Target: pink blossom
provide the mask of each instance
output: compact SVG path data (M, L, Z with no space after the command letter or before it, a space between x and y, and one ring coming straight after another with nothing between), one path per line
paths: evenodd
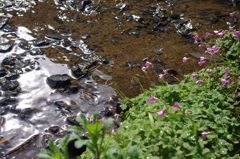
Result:
M205 59L205 57L200 57L200 62L203 62Z
M230 15L230 17L234 17L235 13L234 11L233 13L228 14Z
M224 75L225 79L226 77L227 76L231 74L232 73L230 73L228 68L226 68L226 70L224 71L226 71Z
M164 109L156 113L159 117L163 117L166 112L166 110Z
M105 81L105 85L109 85L109 81L107 81L109 80Z
M234 31L234 27L236 26L229 26L229 30L232 31Z
M206 37L213 35L212 34L208 32L206 32Z
M151 104L152 104L156 101L155 100L159 99L155 97L149 97L148 99L148 103Z
M102 118L97 120L100 122L101 122L105 120L105 118L103 116Z
M145 72L147 68L148 67L142 67L142 71L144 71Z
M119 114L114 114L114 118L120 117L119 116Z
M163 70L164 74L168 74L168 70Z
M220 31L216 30L213 32L216 34L220 33Z
M182 62L184 62L184 63L188 61L190 59L186 57L183 57Z
M234 33L235 35L239 35L240 33L240 31L235 31Z
M174 107L171 109L175 110L181 108L181 107L178 102L174 102Z
M192 78L195 78L199 75L197 74L193 73L192 76Z
M237 38L239 36L234 34L233 33L232 38Z
M205 139L206 139L207 135L208 135L212 132L207 132L203 131L202 134L202 138Z
M143 59L143 62L148 61L150 59L147 57Z
M198 82L197 80L195 84L199 85L200 84L204 81L201 80L198 80Z
M223 87L227 84L231 83L233 81L231 79L225 80L227 79L221 79L222 84L222 88Z
M159 77L160 79L164 79L165 77L165 75L164 74L160 74Z
M202 43L197 47L201 48L205 47L206 43Z
M147 61L145 64L145 65L147 68L151 66L152 64L152 63Z
M198 64L200 66L201 66L206 62L204 61L199 61Z
M216 34L217 36L222 37L224 36L224 33L222 32L220 32Z
M196 42L202 40L198 37L200 36L195 35L197 36L194 36L195 43Z
M212 71L213 73L212 69L207 69L207 72L209 76L212 75Z

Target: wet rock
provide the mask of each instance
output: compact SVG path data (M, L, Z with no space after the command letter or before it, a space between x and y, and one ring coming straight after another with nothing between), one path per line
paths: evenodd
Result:
M30 48L29 44L25 42L22 42L18 44L18 48L19 47L22 49L27 51L31 49Z
M88 63L83 63L83 64L78 64L80 65L71 67L71 71L74 77L78 78L79 77L87 75L88 71L88 70L83 69L82 71L82 69L84 65L85 64L86 64Z
M164 28L165 25L164 24L160 22L159 24L158 22L158 24L154 26L153 30L157 31L158 30L162 31L163 33L165 30L165 26Z
M47 83L49 86L50 87L54 89L62 87L64 87L70 83L71 77L70 78L67 74L63 74L61 75L54 75L47 78Z
M50 133L55 134L61 130L62 129L58 126L52 126L48 128L48 130Z
M34 110L30 108L24 108L26 109L22 109L18 115L20 119L24 120L29 119L34 115L35 110Z
M62 47L67 48L65 47L70 47L71 45L71 43L69 42L67 42L63 40L61 42Z
M154 64L162 64L160 65L165 66L167 64L163 62L163 61L159 59L155 59L151 62Z
M2 29L6 24L8 20L8 18L0 18L0 29Z
M7 73L3 66L0 65L0 77L2 77L6 75Z
M34 55L32 56L37 55L43 55L43 51L42 53L41 49L37 48L32 49L30 52L29 51L30 55Z
M163 73L163 68L162 68L158 66L154 65L152 66L156 73L160 74Z
M58 5L62 5L64 1L65 2L67 1L65 0L54 0L55 4Z
M92 2L89 0L85 0L81 2L77 5L77 11L82 12L84 11L86 6L90 4Z
M8 43L1 43L0 46L0 53L5 53L11 51L11 50L13 46L12 44Z
M3 82L1 82L2 86L1 85L2 90L12 90L16 89L19 85L19 82L15 80L6 80Z
M105 107L104 109L99 111L98 114L99 116L104 117L111 117L115 114L116 110L116 108L111 108Z
M177 71L173 69L169 69L168 71L167 69L168 74L175 76L179 73Z
M199 13L199 15L204 16L208 16L210 14L206 11L203 11Z
M16 29L9 25L5 25L3 28L3 31L6 32L11 33L12 32L16 32Z
M71 93L73 94L78 92L78 86L76 85L66 85L66 89Z
M76 116L72 116L74 117L67 117L66 122L67 120L67 123L71 125L75 125L80 126L80 125L76 120Z
M4 76L4 78L8 80L16 80L19 76L19 74L15 73L10 73Z
M132 15L133 19L137 22L140 22L145 21L143 20L145 19L140 16L136 15Z
M16 98L2 98L0 101L0 106L4 106L14 104L18 101L17 100Z
M91 37L90 34L86 34L82 36L82 39L85 40Z
M16 60L17 59L12 56L9 56L7 57L2 61L2 65L15 65Z
M138 31L132 31L127 33L130 35L134 35L137 36L141 33Z
M36 47L45 47L49 46L50 43L44 39L40 39L36 41L32 44Z
M4 107L0 108L0 115L4 115L7 114L7 113L9 109L9 107L5 106L7 107Z
M159 55L163 54L164 53L162 49L158 49L160 50L154 50L155 53Z
M45 37L51 40L55 40L60 41L61 39L61 35L55 34L51 34L53 35L48 35Z

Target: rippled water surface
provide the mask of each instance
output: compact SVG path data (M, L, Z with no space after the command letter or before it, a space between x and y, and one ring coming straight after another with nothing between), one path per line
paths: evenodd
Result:
M73 0L24 0L10 1L2 1L2 11L0 15L0 60L2 65L0 69L1 83L0 113L2 121L0 150L5 153L5 158L17 157L15 158L34 158L41 148L45 148L47 140L51 138L56 140L65 136L68 132L66 131L69 126L69 119L80 113L86 114L90 119L96 111L102 118L111 109L110 116L113 116L120 99L111 84L116 84L127 97L133 97L142 92L137 83L131 82L133 77L138 77L145 88L151 86L140 68L144 65L142 59L148 56L154 67L148 69L148 75L154 82L158 83L158 75L167 69L171 69L179 80L185 74L200 69L200 67L182 63L182 58L190 53L199 56L203 55L204 50L197 47L192 38L196 34L204 38L206 31L211 32L220 28L224 29L228 28L228 23L234 23L228 14L234 10L231 1L223 0L198 0L194 1L180 0L169 0L165 1L151 0L132 0L128 1L98 0L91 1ZM47 82L49 78L57 75L69 79L68 83L54 88ZM177 83L175 79L170 76L165 80L169 83ZM192 60L198 60L191 56ZM110 85L106 85L106 80Z

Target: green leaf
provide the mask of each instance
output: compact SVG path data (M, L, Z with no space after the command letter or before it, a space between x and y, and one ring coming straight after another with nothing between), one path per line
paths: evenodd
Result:
M89 140L77 139L79 140L76 140L74 144L76 148L80 148L88 143Z
M148 113L150 122L152 127L153 129L154 127L154 122L152 114Z
M38 157L47 158L54 158L54 154L53 154L47 150L41 150L39 154L37 154Z

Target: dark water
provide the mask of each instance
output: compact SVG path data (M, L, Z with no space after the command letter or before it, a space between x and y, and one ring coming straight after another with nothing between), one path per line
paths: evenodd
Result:
M10 57L14 59L14 64L2 64L7 75L11 73L11 67L16 67L18 63L25 63L18 72L16 68L12 71L20 75L16 80L19 86L13 90L4 90L2 86L2 93L1 100L8 100L1 107L1 117L6 118L1 129L2 138L13 137L0 144L1 151L7 153L12 152L6 158L14 157L19 158L36 158L35 156L41 148L46 147L47 138L58 139L69 133L66 131L69 126L67 119L83 112L90 119L93 113L108 109L114 109L111 115L115 114L115 107L120 100L113 88L105 83L116 84L127 97L133 97L142 92L137 83L131 82L132 78L138 76L145 89L151 85L140 68L144 65L142 59L148 56L150 62L154 63L153 68L148 69L148 76L157 83L158 74L163 70L170 69L177 73L176 77L181 79L184 74L201 69L197 64L182 63L182 58L189 53L201 54L205 49L199 49L192 39L193 35L205 36L206 31L211 32L215 30L228 28L227 22L234 23L228 14L234 10L230 1L208 0L189 1L185 0L169 0L165 1L149 0L133 0L120 2L111 0L99 1L61 0L44 0L40 1L26 0L4 1L0 18L9 18L0 31L0 43L12 44L11 48L0 55L1 62ZM64 74L72 78L71 85L78 89L74 93L66 89L51 89L45 80L50 76ZM84 66L94 63L86 76L78 79L70 69L84 62ZM169 77L165 80L170 83L177 83L174 78ZM7 81L5 74L1 79L2 85ZM52 132L50 128L57 128L56 132ZM17 94L10 93L17 90ZM190 57L193 61L197 59Z

